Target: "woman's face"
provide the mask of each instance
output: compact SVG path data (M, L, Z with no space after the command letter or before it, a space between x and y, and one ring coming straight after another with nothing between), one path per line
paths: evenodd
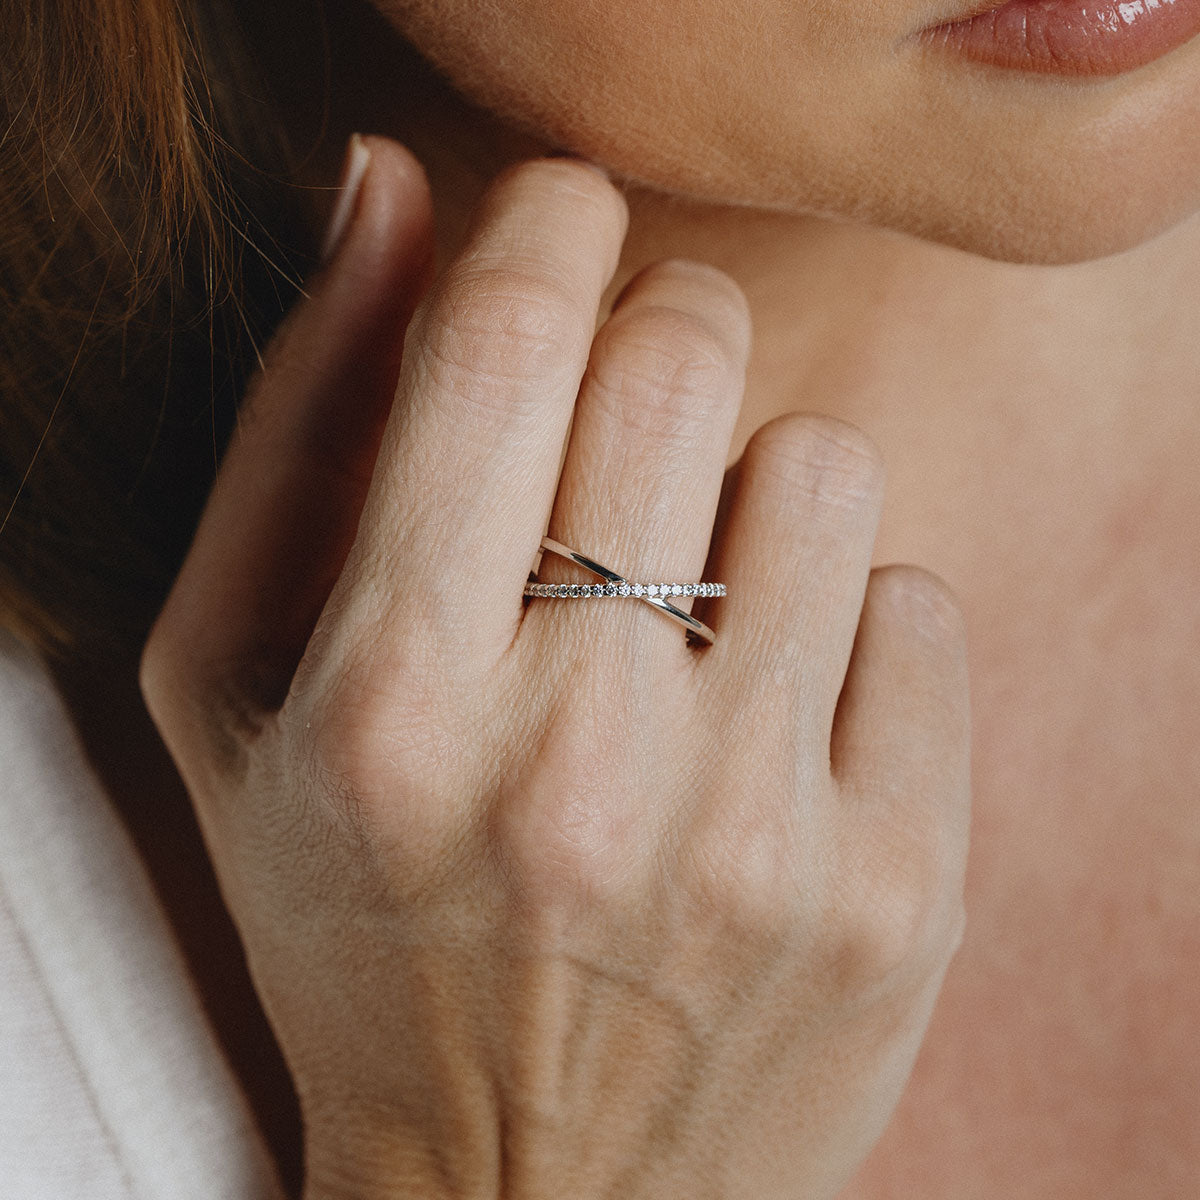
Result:
M1151 25L1167 9L1177 42L1194 0L1143 0L1095 5L1089 0L1016 0L999 19L1011 29L1015 20L1046 51L1031 70L972 61L945 40L919 32L981 12L985 0L552 0L374 0L386 17L475 101L646 184L711 200L862 219L1000 258L1050 262L1094 257L1132 246L1200 208L1200 37L1137 67L1102 76L1078 74L1081 50L1069 39L1080 22L1103 20Z

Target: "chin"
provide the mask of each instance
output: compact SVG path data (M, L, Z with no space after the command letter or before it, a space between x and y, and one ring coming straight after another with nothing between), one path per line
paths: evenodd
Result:
M1185 216L1178 219L1118 228L1090 228L1081 226L1071 230L1044 227L1035 221L1001 231L983 230L972 232L949 231L943 236L936 230L917 233L921 237L979 256L1002 262L1031 265L1071 265L1099 260L1132 251L1177 227L1186 220Z
M624 160L620 147L598 145L582 150L635 184L695 202L723 204L874 226L1007 263L1065 265L1101 259L1134 249L1186 221L1200 209L1200 152L1156 155L1153 146L1135 145L1131 153L1111 144L1094 147L1075 141L1072 153L1007 154L1001 145L992 153L942 160L914 155L910 163L876 162L849 173L838 167L823 176L821 162L805 161L768 177L747 173L696 172L689 164L704 160L695 154L687 161Z
M1187 163L1186 154L1123 152L1121 147L1107 146L1091 152L1062 153L1026 162L1003 159L949 191L930 190L906 210L893 209L888 215L893 226L983 257L1014 263L1062 265L1095 260L1130 251L1188 220L1200 207L1200 161Z
M897 105L891 114L798 127L782 121L774 128L739 130L739 137L714 136L685 123L660 122L654 139L629 137L629 130L586 120L552 130L564 143L638 184L695 200L870 224L999 261L1049 265L1080 263L1127 252L1189 219L1200 207L1200 89L1192 83L1200 67L1189 60L1190 71L1163 70L1146 80L1123 79L1097 86L1035 85L1021 78L972 90L940 79L922 89L926 104Z
M1173 229L1193 216L1199 207L1195 194L1172 197L1139 195L1140 189L1131 187L1114 195L1111 189L1081 190L1047 199L1043 193L1021 194L1014 189L980 203L979 196L965 198L962 204L946 206L933 203L916 209L883 211L871 222L972 254L1003 262L1037 265L1066 265L1093 261L1128 252Z
M787 196L708 181L680 178L676 173L626 166L592 152L588 155L637 188L673 196L685 203L743 208L799 217L815 217L845 225L866 225L1000 262L1045 266L1084 263L1128 252L1176 228L1200 211L1200 186L1173 191L1160 187L1121 186L1121 180L1109 175L1100 187L1022 188L1009 178L1005 187L923 191L915 195L901 188L852 194Z

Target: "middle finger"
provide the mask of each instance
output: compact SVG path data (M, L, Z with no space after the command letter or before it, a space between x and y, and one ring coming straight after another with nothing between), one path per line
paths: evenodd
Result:
M645 269L628 284L596 337L581 388L548 535L636 583L699 583L708 552L727 456L742 397L750 345L750 318L745 296L730 277L711 266L686 260L665 260ZM687 643L682 625L634 597L590 597L577 599L532 599L523 627L564 635L569 630L585 643L642 657L643 667L665 655L683 663ZM548 550L538 566L538 582L598 583L596 574ZM693 598L675 593L669 602L686 611L692 608Z

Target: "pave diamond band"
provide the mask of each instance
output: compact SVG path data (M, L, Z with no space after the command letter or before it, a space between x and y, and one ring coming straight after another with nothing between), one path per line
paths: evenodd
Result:
M646 584L624 582L593 585L531 583L526 585L523 595L562 598L581 598L605 596L660 596L681 595L722 596L726 595L725 585L713 583L673 584Z
M536 571L531 571L523 594L528 597L563 598L632 597L650 604L666 615L684 626L689 639L693 638L707 644L713 644L716 636L710 628L691 614L671 604L669 596L726 596L726 586L719 583L634 583L592 559L547 536L542 539L541 547L567 558L602 578L605 583L592 585L537 582Z

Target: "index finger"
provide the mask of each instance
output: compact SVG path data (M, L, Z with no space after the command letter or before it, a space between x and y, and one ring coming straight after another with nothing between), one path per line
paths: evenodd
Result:
M522 591L551 512L567 432L594 334L600 301L617 263L627 224L625 199L599 171L579 162L558 159L529 162L507 170L491 185L475 216L464 250L433 285L409 327L396 397L350 558L329 605L337 626L328 643L336 659L350 643L398 646L413 628L443 640L459 655L488 647L494 656L511 643L522 613Z

